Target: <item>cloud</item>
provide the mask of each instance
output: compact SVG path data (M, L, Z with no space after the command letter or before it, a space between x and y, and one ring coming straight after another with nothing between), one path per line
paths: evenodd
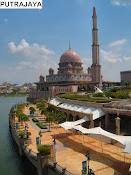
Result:
M37 82L39 79L39 75L42 74L47 75L49 67L53 66L55 70L57 66L56 62L57 63L58 62L54 51L49 49L44 45L40 45L36 43L32 44L32 45L28 43L24 38L17 46L14 42L10 42L8 45L8 47L10 54L15 55L19 58L18 61L21 57L21 61L17 63L11 64L13 65L8 65L8 69L10 66L10 71L7 72L10 72L10 79L14 80L19 83L20 81L25 82Z
M124 55L123 59L126 61L127 61L131 62L131 57L125 57Z
M112 4L118 6L126 6L131 5L131 0L112 0Z
M119 56L119 55L116 54L111 51L108 51L100 50L100 57L101 61L105 62L112 63L122 62L122 60Z
M122 45L126 43L128 41L125 39L120 39L122 40L118 40L110 43L109 46L110 47L117 47Z
M45 45L39 45L35 43L33 45L29 45L29 43L25 42L27 41L23 39L22 41L21 39L21 43L17 46L13 43L15 42L10 42L8 45L9 51L13 54L17 54L27 57L34 57L32 58L36 57L37 58L45 56L52 55L54 54L54 51L47 49Z

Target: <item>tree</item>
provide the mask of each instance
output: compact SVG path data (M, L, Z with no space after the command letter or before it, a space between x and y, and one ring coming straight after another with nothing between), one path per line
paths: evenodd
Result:
M52 105L53 104L48 104L47 111L52 112L54 112L55 114L56 110L56 106Z
M48 122L49 124L49 130L50 132L50 122L52 122L54 120L53 115L54 114L50 113L46 116L46 122Z
M47 109L45 108L44 107L41 111L41 115L46 114L47 114Z
M62 112L60 112L56 114L56 120L59 122L57 123L61 123L66 119L66 115Z
M35 110L36 112L35 108L31 107L28 109L30 110L30 114L34 114Z

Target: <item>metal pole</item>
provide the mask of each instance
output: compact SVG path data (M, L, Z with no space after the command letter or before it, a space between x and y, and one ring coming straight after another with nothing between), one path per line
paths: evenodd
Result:
M88 175L89 175L89 161L87 157L88 163Z

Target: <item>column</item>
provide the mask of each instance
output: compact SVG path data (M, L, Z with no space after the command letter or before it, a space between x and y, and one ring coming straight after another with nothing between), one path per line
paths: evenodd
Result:
M119 135L120 135L120 118L118 117L115 118L116 122L116 134Z
M91 114L90 117L90 128L94 128L94 123L93 118L93 114Z
M105 129L107 129L108 131L109 125L109 113L106 112L105 119Z
M67 114L66 122L67 121L69 121L69 114Z

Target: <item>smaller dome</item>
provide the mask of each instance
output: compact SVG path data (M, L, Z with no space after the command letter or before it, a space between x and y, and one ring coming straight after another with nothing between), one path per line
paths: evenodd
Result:
M88 68L89 69L91 69L90 65Z
M72 66L73 65L69 64L68 63L67 68L72 68Z
M42 74L39 76L42 78L44 78L44 75Z
M48 70L50 71L54 71L54 69L52 67Z
M71 71L67 71L66 73L67 75L71 75L73 73Z

